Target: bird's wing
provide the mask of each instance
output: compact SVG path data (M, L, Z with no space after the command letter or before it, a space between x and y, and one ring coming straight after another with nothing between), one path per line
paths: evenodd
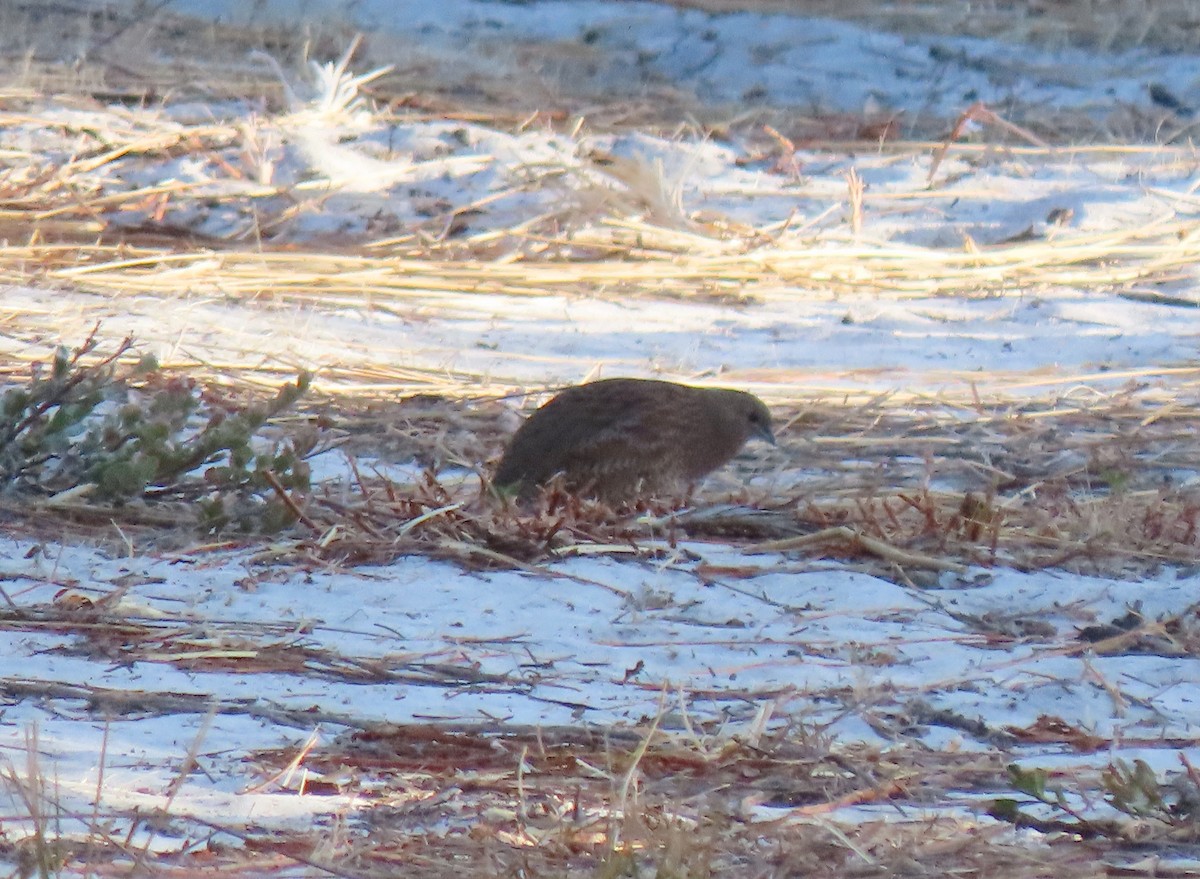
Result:
M606 389L606 393L579 394L577 389L568 389L531 415L518 431L498 469L495 481L500 485L522 482L533 484L544 482L557 472L575 470L611 456L621 460L654 438L655 428L654 410L657 405L652 398L627 387Z

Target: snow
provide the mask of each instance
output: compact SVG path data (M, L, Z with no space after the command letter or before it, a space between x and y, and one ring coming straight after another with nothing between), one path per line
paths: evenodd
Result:
M697 565L746 565L748 558L721 545L686 545L693 560L650 564L578 558L552 565L553 580L513 572L467 573L449 564L409 556L384 567L329 571L280 570L235 553L189 558L114 558L84 546L40 547L8 539L3 546L5 590L18 607L32 610L50 604L63 586L96 599L119 585L127 589L116 611L131 623L143 622L157 634L115 649L108 664L98 662L85 631L6 631L0 638L8 678L35 686L78 683L125 692L203 697L190 714L116 716L102 724L75 699L24 700L6 709L0 731L0 749L19 751L29 723L38 722L42 761L54 766L65 795L87 802L105 753L105 806L127 806L160 798L196 740L206 773L187 782L189 813L282 822L351 806L337 798L275 806L276 792L241 790L255 782L235 767L245 753L299 741L345 716L357 724L423 722L547 725L641 724L656 716L665 693L668 710L662 728L672 730L683 712L692 724L721 723L728 731L746 726L768 700L779 717L795 710L843 743L890 744L875 727L912 699L987 725L997 733L1057 716L1115 744L1090 762L1142 755L1152 741L1195 741L1200 727L1200 659L1155 656L1089 656L1075 636L1081 625L1116 618L1137 602L1148 617L1176 610L1197 593L1200 576L1123 582L1053 573L981 572L968 587L922 593L837 567L789 573L786 558L754 557L762 572L731 583L696 576ZM185 656L243 651L248 658L279 648L305 651L309 661L274 672L188 665ZM963 620L988 614L1012 615L1015 607L1050 630L1002 648ZM290 730L258 718L218 714L204 730L207 702L316 715L317 722ZM928 725L904 730L934 747L978 747L955 731ZM1017 752L1028 766L1068 758L1059 745L1029 745ZM360 682L336 672L361 666L374 671Z
M1149 105L1148 86L1158 83L1187 103L1195 101L1195 84L1200 78L1200 57L1174 54L1167 59L1150 50L1103 52L1065 48L1054 51L977 38L904 36L870 31L852 23L781 14L715 14L646 2L611 3L550 0L530 4L464 0L434 5L414 0L358 0L354 3L321 2L322 16L347 21L378 41L387 36L397 64L421 69L434 63L438 82L470 81L470 77L540 81L545 89L638 96L664 87L694 94L703 103L792 108L812 113L871 109L905 112L914 124L923 116L945 117L978 100L995 107L1077 108L1103 115L1120 105ZM313 4L275 0L248 6L235 0L191 0L188 12L232 23L260 24L294 19ZM562 44L559 54L520 51L527 44Z
M1200 763L1200 659L1149 655L1090 656L1077 631L1139 607L1147 619L1178 612L1196 599L1200 575L1167 571L1140 582L1008 570L976 571L941 590L917 590L840 567L698 543L662 562L578 558L549 564L546 578L519 572L470 573L449 564L408 556L382 567L293 569L271 565L242 550L179 557L133 548L132 558L89 546L0 537L1 582L14 610L50 607L62 588L94 599L127 588L115 612L149 628L144 642L106 641L84 630L6 628L0 635L4 680L197 697L251 712L101 715L76 698L12 698L0 715L0 751L20 767L30 726L69 811L86 815L102 769L105 807L160 806L192 746L204 771L188 777L172 808L205 819L284 827L357 809L354 797L302 797L265 785L247 755L336 733L341 718L357 723L642 724L667 703L666 729L689 720L743 730L769 702L775 715L824 724L839 743L889 746L893 735L937 748L985 748L961 731L930 725L900 729L897 715L917 700L1003 733L1052 716L1114 743L1102 753L1076 754L1057 744L1014 744L1012 758L1027 766L1099 766L1116 757L1174 769L1177 749ZM766 289L745 306L564 293L534 297L434 292L391 307L337 308L226 297L199 278L191 296L105 296L38 286L10 286L3 301L13 312L0 351L17 356L43 341L33 330L39 315L72 307L77 316L63 336L81 338L99 320L108 336L132 335L169 368L255 360L281 368L437 367L508 386L559 386L591 375L742 375L776 395L1003 385L1029 395L1088 371L1090 387L1114 387L1134 376L1196 364L1200 323L1107 289L1056 288L981 297L927 296L900 302L868 291L789 301L787 289ZM246 126L263 136L250 183L227 177L221 163L134 156L107 164L104 184L117 190L175 180L196 197L168 215L176 227L227 238L244 233L250 210L206 209L203 199L319 178L319 196L275 230L281 242L359 241L382 215L402 229L488 199L471 232L507 228L550 211L581 181L597 184L596 151L660 169L686 228L701 211L762 228L792 218L843 243L847 170L867 181L865 243L904 247L961 247L965 235L985 246L1046 225L1051 210L1072 209L1074 232L1114 233L1153 220L1194 219L1196 159L1187 149L1026 156L1017 151L949 156L931 190L929 153L852 155L802 150L794 178L742 160L750 144L615 133L505 132L451 121L381 121L362 110L339 122L296 114L269 120L238 104L72 110L48 101L39 112L71 126L102 128L116 118L150 129L198 118ZM1185 97L1200 78L1200 56L1034 50L986 40L909 38L795 16L713 15L647 3L362 3L351 9L364 29L386 28L451 64L470 46L477 72L517 63L512 41L584 41L599 60L594 71L559 71L605 90L667 83L703 100L859 112L868 108L950 118L975 99L1003 108L1067 107L1102 115L1116 105L1143 105L1150 75ZM79 136L31 117L0 132L0 146L60 163L80 150ZM270 648L309 657L293 671L265 672L179 661L187 652L255 655ZM988 614L1041 624L1012 641L969 621ZM204 0L187 11L236 20L265 6ZM347 479L347 463L335 451L319 458L318 480ZM547 168L573 179L562 188L516 185ZM735 581L699 575L700 566L756 567ZM276 712L312 712L323 720L284 726ZM1196 279L1182 272L1176 294L1196 296ZM401 479L415 471L383 461L380 470ZM355 681L340 672L361 665L372 672ZM245 162L238 146L227 147L222 161Z

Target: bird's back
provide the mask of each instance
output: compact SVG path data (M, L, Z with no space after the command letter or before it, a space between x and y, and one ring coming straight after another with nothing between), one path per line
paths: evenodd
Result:
M524 492L562 472L576 488L593 488L603 495L627 491L628 484L653 478L672 479L664 447L675 440L670 431L662 428L672 412L688 408L690 388L665 382L631 379L610 379L568 388L532 414L516 433L495 474L494 483L500 487L520 486Z

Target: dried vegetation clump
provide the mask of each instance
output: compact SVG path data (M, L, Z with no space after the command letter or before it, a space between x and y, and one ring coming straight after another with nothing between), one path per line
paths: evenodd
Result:
M1101 771L1008 768L997 754L940 752L899 742L887 747L839 746L819 731L797 726L769 729L767 707L757 723L734 738L665 714L641 727L606 729L420 725L376 726L318 746L315 736L298 747L256 752L249 759L252 789L284 797L323 797L349 804L338 815L298 832L185 813L167 797L163 809L137 811L133 820L149 829L148 841L133 844L114 830L131 816L109 807L81 817L85 832L64 829L52 786L33 755L25 767L0 770L0 782L20 809L9 824L32 832L0 839L0 856L18 864L22 875L71 875L73 871L148 869L187 873L200 869L237 877L285 873L300 867L357 879L395 875L398 863L431 877L478 877L517 874L530 877L711 876L922 877L937 873L977 873L998 869L1015 878L1094 876L1098 861L1127 876L1191 875L1168 870L1172 850L1183 855L1196 840L1200 779L1185 758L1179 771L1156 774L1143 762L1114 761ZM953 803L958 811L930 811ZM1013 826L1039 835L1013 834ZM1144 859L1149 846L1159 857Z
M355 436L348 450L395 447L430 468L416 482L400 484L358 468L351 491L317 489L302 502L309 535L296 546L300 554L350 561L384 561L404 552L430 553L476 566L519 566L572 555L655 556L673 552L686 558L688 541L719 541L762 553L794 553L801 559L835 558L860 562L887 576L927 585L943 574L962 574L970 565L1050 568L1123 576L1144 574L1165 565L1187 568L1200 562L1200 498L1194 486L1197 453L1195 381L1165 389L1152 383L1132 384L1111 394L992 405L955 400L883 398L848 406L825 401L776 406L779 448L749 451L689 499L660 498L617 509L548 489L532 504L503 503L488 491L488 471L512 427L508 409L493 401L466 405L434 398L346 416Z
M1002 868L1011 876L1088 875L1098 858L1131 865L1146 845L1184 843L1196 839L1197 780L1190 766L1157 777L1144 763L1115 762L1102 772L1056 773L1007 767L996 755L936 753L920 747L841 748L811 729L753 730L740 737L710 736L703 730L661 733L654 724L647 728L598 732L569 728L491 730L407 725L352 733L331 746L258 753L254 759L278 790L310 795L351 793L370 808L348 816L344 826L301 852L319 864L366 875L397 860L419 858L425 876L498 874L519 869L529 875L597 877L631 875L688 876L732 875L925 876L930 870L965 871ZM247 840L252 851L297 855L296 839L257 836ZM964 811L960 818L914 816L952 796ZM1040 830L1040 844L1014 837L1009 826ZM826 816L857 806L857 820L851 823ZM989 811L996 822L969 817L966 808ZM1079 839L1087 840L1088 855L1080 857Z

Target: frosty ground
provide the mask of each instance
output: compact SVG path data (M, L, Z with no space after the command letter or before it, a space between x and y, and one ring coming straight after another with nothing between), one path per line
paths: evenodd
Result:
M1064 504L1146 496L1140 513L1174 502L1195 518L1199 235L1188 107L1200 59L1147 46L1100 51L870 31L854 23L761 14L716 15L655 4L459 4L428 20L410 8L341 71L243 53L240 70L278 88L267 100L186 96L140 105L30 89L3 99L4 350L14 384L55 344L131 336L168 369L226 387L271 387L308 368L327 417L349 425L374 406L393 417L314 461L322 491L354 491L349 458L407 490L430 462L446 482L472 492L518 417L551 388L600 376L650 376L754 390L778 411L780 449L751 448L693 499L695 509L800 506L900 490L992 491L1004 510L1068 484ZM0 578L5 604L0 734L15 804L4 821L10 843L41 826L22 790L52 804L62 836L172 856L210 844L263 844L317 824L327 848L268 865L366 875L380 862L348 863L345 851L402 813L405 832L434 846L488 829L513 851L538 845L523 790L547 769L503 737L545 735L664 737L714 761L724 744L790 736L860 766L853 795L779 793L778 779L738 780L732 814L749 826L811 823L857 865L886 862L861 829L879 821L1005 835L993 843L1036 851L1071 835L1016 830L986 813L1012 790L1003 765L1051 770L1076 814L1109 819L1099 773L1118 759L1167 778L1200 762L1196 536L1177 538L1168 551L1124 543L1103 520L1087 533L1086 574L1068 551L1051 567L975 557L910 558L764 549L760 538L645 538L627 546L580 543L570 555L518 569L485 570L415 554L360 567L294 551L288 535L228 547L200 535L165 542L112 525L59 533L10 505ZM365 759L372 735L432 742L430 728L491 741L507 762L438 765L418 747L400 767ZM384 103L425 75L446 107L502 64L521 119ZM395 401L417 394L484 411L489 429L462 446L418 436ZM612 789L572 816L627 811L637 763L578 760ZM612 108L655 89L706 120L663 112L656 124L620 124ZM978 775L891 777L879 762L917 766L916 753L960 759ZM1045 434L1025 458L1000 423L1060 424L1090 439ZM713 805L689 790L662 813L701 822ZM1071 861L1138 871L1138 855L1118 847ZM939 140L977 100L1001 115L969 123L961 143ZM584 70L526 62L574 49L589 54ZM767 127L731 108L750 97L773 117ZM367 74L396 52L399 85ZM372 29L378 9L362 3L351 26ZM1155 849L1186 873L1191 849ZM566 781L555 794L565 823L571 796ZM138 821L157 808L175 821ZM210 3L211 21L235 15Z

